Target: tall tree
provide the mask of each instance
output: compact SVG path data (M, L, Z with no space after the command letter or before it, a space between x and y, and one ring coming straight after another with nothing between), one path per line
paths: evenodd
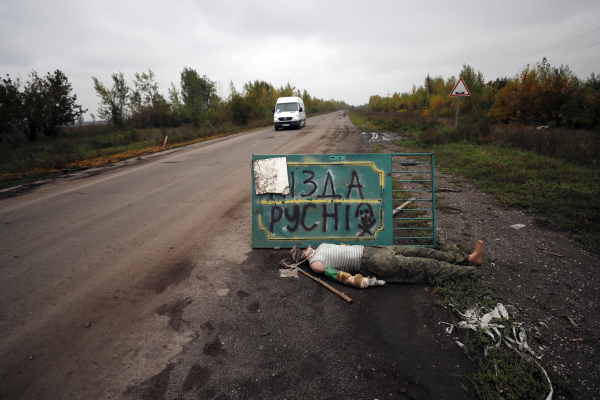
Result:
M113 87L109 89L96 79L98 78L92 77L97 95L101 100L97 113L100 118L115 126L122 125L128 116L129 108L129 103L128 105L130 88L126 84L123 73L120 72L112 75Z
M158 102L164 103L165 101L164 97L159 93L158 84L155 80L155 74L149 69L148 74L144 73L140 74L136 72L134 75L135 77L134 83L135 89L133 92L132 97L136 96L136 101L139 105L147 107L152 107Z
M0 79L0 141L14 141L14 135L22 133L25 129L26 123L23 105L24 100L23 95L20 91L20 79L11 80L9 74L6 79Z
M26 119L28 140L35 141L37 137L37 131L42 129L44 124L46 115L45 102L45 98L46 84L43 79L38 75L36 71L32 71L29 75L29 79L24 88L24 111Z
M83 114L88 111L81 106L76 104L77 96L71 93L72 87L64 73L57 69L53 74L48 73L44 82L45 87L44 98L44 122L42 128L45 135L56 139L61 129L66 126L73 125L78 121L82 122Z
M184 67L181 76L181 96L185 106L188 120L197 126L206 119L209 110L216 105L219 101L216 91L216 83L212 81L205 75L201 77L195 70Z
M139 127L154 126L159 127L164 125L170 113L170 107L163 95L159 92L158 83L156 82L154 73L150 69L147 73L135 73L134 85L135 89L130 96L130 102L132 114L132 120L134 124Z

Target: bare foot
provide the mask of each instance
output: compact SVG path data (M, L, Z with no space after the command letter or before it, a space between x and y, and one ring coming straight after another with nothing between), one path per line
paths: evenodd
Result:
M468 261L474 263L478 265L482 264L483 243L480 239L479 241L476 242L476 243L474 252L470 255L469 256Z

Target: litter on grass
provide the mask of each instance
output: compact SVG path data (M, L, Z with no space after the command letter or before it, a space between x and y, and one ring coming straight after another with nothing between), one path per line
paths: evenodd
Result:
M475 307L467 310L463 313L457 311L464 319L456 324L443 323L451 326L446 329L446 333L451 333L454 327L462 329L471 329L474 331L480 330L492 338L496 344L485 348L484 355L488 357L490 349L497 349L504 343L507 347L516 352L519 356L527 361L535 363L541 370L549 385L550 392L545 400L551 400L553 395L553 388L550 380L545 370L534 358L541 359L544 355L538 355L529 347L525 330L521 327L521 323L516 323L512 322L512 337L504 335L503 336L499 329L505 329L503 323L508 322L509 314L504 306L499 302L491 312L483 313L481 308ZM457 342L460 347L464 348L463 343ZM449 305L454 308L452 304Z

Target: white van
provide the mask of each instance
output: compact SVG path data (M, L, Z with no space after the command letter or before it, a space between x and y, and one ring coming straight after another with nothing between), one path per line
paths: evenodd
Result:
M281 128L295 127L299 129L306 124L306 114L303 100L299 97L282 97L277 100L275 108L273 111L274 117L274 122L275 130L277 131Z

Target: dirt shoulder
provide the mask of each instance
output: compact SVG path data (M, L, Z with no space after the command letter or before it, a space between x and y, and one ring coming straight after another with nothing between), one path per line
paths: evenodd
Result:
M532 216L520 210L506 207L494 197L477 189L476 182L470 182L459 176L453 176L441 172L436 167L437 213L437 226L440 245L456 248L472 248L476 240L484 240L483 280L497 285L497 292L512 318L522 323L531 338L532 347L544 355L542 363L546 369L562 375L568 379L572 398L583 399L597 398L600 391L598 343L600 325L598 316L600 307L598 286L600 282L596 269L599 264L600 256L582 249L573 241L569 233L536 224ZM364 152L413 152L409 149L393 144L386 135L379 134L379 140L368 134L364 136ZM453 337L444 333L447 341L453 341Z

